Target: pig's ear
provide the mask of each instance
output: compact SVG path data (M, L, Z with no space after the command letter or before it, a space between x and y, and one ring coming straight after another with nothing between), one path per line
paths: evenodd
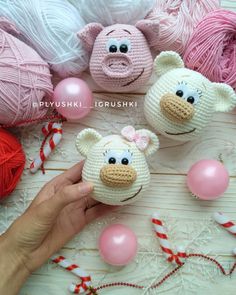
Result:
M228 112L232 110L236 107L236 94L232 87L229 86L229 85L222 83L212 83L216 99L215 107L215 111L218 112Z
M78 134L76 140L76 147L78 151L82 154L82 156L86 157L93 146L102 139L102 137L96 130L92 129L88 128L90 129L85 129Z
M100 32L105 28L100 24L98 23L91 23L89 24L88 24L81 30L77 33L77 36L81 41L84 47L90 52L92 52L95 40Z
M154 61L154 69L157 75L160 76L161 76L174 69L181 68L185 68L184 63L182 59L179 54L173 51L164 51L157 56Z
M159 24L157 21L147 20L141 20L137 22L135 26L143 33L147 40L150 47L154 46L157 43L159 35Z

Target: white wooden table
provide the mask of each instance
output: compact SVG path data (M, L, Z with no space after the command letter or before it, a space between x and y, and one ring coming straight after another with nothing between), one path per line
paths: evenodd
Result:
M235 262L235 258L231 254L232 250L236 245L236 239L217 226L212 220L212 213L219 210L229 215L232 219L236 220L236 112L227 114L217 114L202 137L193 142L185 143L175 142L160 136L161 150L149 160L152 176L150 188L143 199L131 205L126 206L86 227L84 231L76 237L62 249L61 253L75 262L91 273L94 286L109 282L118 281L132 282L145 285L149 287L171 270L172 266L167 264L161 253L158 242L153 233L150 218L151 214L157 210L162 214L170 233L170 237L173 242L185 246L189 252L203 253L216 258L227 268ZM78 132L84 128L89 127L95 128L103 134L119 133L123 126L130 124L140 127L150 128L145 121L143 114L143 100L147 88L131 94L117 94L105 93L96 87L89 76L84 76L94 91L96 101L117 100L137 101L138 107L127 109L123 108L119 109L106 108L94 109L88 117L76 124L68 123L64 124L64 137L58 149L45 164L46 172L45 176L39 172L33 176L26 170L18 187L11 197L0 205L0 233L4 231L16 217L22 213L39 190L48 181L82 159L77 152L74 145L75 138ZM123 287L119 288L105 289L101 294L123 295L142 294L188 294L200 294L231 295L235 294L236 272L230 277L223 277L217 269L212 264L200 259L191 259L186 264L177 274L159 288L155 290L136 290ZM229 188L224 197L214 202L202 202L193 198L186 187L186 174L189 168L195 161L205 158L219 159L220 156L230 172L231 179ZM106 225L119 222L128 225L134 230L138 237L139 247L138 254L133 263L123 268L112 267L104 263L99 256L97 246L97 240L100 232ZM48 263L30 277L19 295L61 295L70 294L67 290L70 283L77 280L73 275L52 264ZM30 160L37 152L42 139L40 135L40 126L22 128L19 133L27 155L29 168ZM222 6L236 10L236 1L223 1Z

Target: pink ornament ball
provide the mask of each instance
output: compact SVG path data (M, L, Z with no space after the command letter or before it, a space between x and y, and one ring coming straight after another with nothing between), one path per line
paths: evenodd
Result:
M114 224L105 228L101 234L99 240L99 251L101 256L103 260L109 264L117 266L122 266L126 265L132 261L135 256L137 252L137 240L136 236L132 230L128 227L120 224Z
M58 83L58 84L55 88L53 98L54 105L57 111L68 120L77 120L82 118L86 116L90 111L92 106L93 100L93 96L91 91L86 83L82 80L78 78L67 78Z
M218 161L214 160L201 160L194 164L190 169L187 175L187 185L190 191L199 198L203 200L214 200L222 196L223 193L227 190L229 183L229 175L226 169L222 163Z

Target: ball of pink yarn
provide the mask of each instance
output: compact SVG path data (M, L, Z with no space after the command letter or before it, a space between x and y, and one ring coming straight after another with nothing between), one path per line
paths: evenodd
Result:
M152 47L157 51L173 50L181 54L183 53L186 45L196 26L203 17L208 13L215 9L219 8L219 0L156 0L156 5L145 19L155 21L157 27L156 32L156 38L153 38L152 43Z
M186 66L201 73L214 82L224 82L236 89L236 13L228 10L220 9L208 14L198 25L188 44L184 57L184 59Z
M7 29L12 30L13 26L5 19L0 19L0 101L0 124L16 124L20 122L43 117L47 111L43 106L40 106L40 102L44 100L47 96L52 94L53 87L51 81L51 77L48 64L31 48L16 38L5 31Z

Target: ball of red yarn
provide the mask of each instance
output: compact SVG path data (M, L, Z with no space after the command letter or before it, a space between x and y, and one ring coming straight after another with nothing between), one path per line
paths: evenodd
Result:
M201 73L212 81L226 83L236 89L236 12L220 9L210 13L199 23L186 48L186 51L184 55L184 60L187 67Z
M12 135L7 131L1 128L0 129L0 200L9 195L15 188L20 179L21 175L22 175L26 160L22 147L19 141Z

